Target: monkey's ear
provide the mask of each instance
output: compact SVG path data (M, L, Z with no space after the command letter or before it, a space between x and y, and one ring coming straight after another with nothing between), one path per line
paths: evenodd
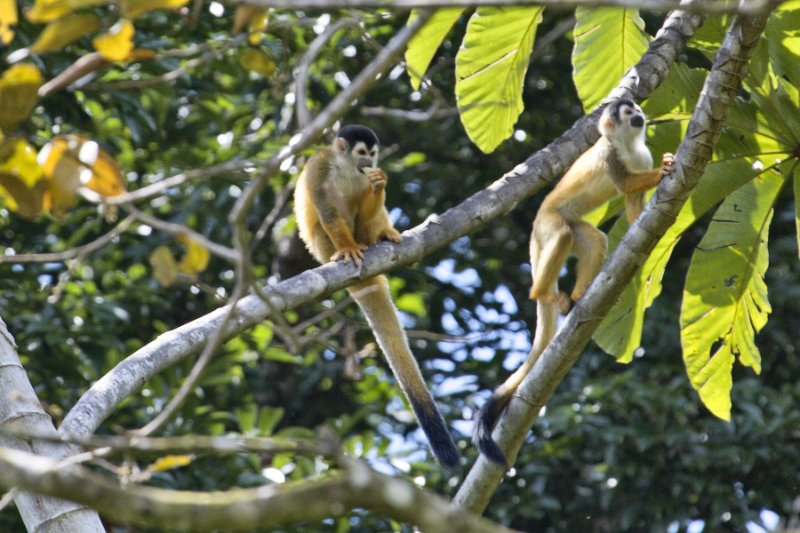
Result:
M608 136L613 133L616 127L614 117L605 115L601 117L598 127L600 132L602 136Z
M337 137L334 141L333 146L336 150L343 153L347 153L349 150L349 145L347 141L341 137Z

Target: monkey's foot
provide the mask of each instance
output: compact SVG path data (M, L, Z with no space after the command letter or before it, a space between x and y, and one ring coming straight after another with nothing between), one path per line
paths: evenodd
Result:
M330 259L332 261L344 261L345 263L351 260L356 267L364 260L364 253L367 248L367 245L357 244L352 247L345 247L335 252Z
M402 238L400 232L393 228L388 228L380 232L378 236L378 240L387 240L392 242L397 243L401 242Z
M560 292L558 296L557 305L558 303L559 310L562 315L567 315L572 307L573 300L564 292Z
M664 174L668 173L673 169L675 160L673 153L665 152L662 157L662 161L660 170L660 174L663 176Z

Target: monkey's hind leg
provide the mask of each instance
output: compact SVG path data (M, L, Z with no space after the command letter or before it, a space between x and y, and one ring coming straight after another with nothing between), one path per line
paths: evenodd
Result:
M573 224L573 231L574 239L572 252L577 257L576 280L575 286L571 296L572 300L576 301L581 298L596 275L599 271L605 256L607 245L607 236L591 224L584 221L580 221Z
M533 283L529 297L532 299L547 303L555 303L559 301L559 294L557 290L557 282L559 274L572 248L573 240L573 233L567 220L557 213L540 211L534 221L531 239L531 260Z

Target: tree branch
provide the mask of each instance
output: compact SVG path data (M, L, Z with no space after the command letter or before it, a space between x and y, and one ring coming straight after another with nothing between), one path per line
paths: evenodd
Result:
M656 12L666 12L677 9L692 13L703 14L717 14L724 13L750 15L766 13L772 9L773 0L758 0L738 5L725 1L679 0L233 0L233 3L255 5L266 8L303 10L314 9L329 11L336 8L382 8L396 10L419 8L473 7L534 5L564 9L570 9L581 6L593 7L612 6L639 9Z
M512 399L501 418L493 435L512 462L535 419L567 372L577 360L596 329L616 301L619 295L647 258L655 245L672 224L712 156L712 152L740 86L749 58L765 27L765 17L735 18L717 55L694 112L685 137L677 150L674 171L662 180L653 198L639 219L629 230L619 245L541 356ZM482 513L504 474L504 470L481 456L469 473L454 499L455 503L473 512Z
M145 527L168 524L170 529L198 531L223 530L227 531L271 528L343 515L355 509L366 509L405 523L415 524L425 531L456 531L468 533L510 533L510 530L464 512L434 493L420 489L409 482L377 473L363 463L341 456L336 461L344 470L323 479L288 485L266 485L255 488L208 492L180 491L134 485L122 486L117 482L79 466L59 468L58 461L29 453L0 447L0 485L17 486L42 494L65 498L88 505L117 520Z

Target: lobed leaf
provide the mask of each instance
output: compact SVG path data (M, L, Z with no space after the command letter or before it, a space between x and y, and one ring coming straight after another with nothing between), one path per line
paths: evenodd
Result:
M444 8L438 10L409 42L405 55L406 67L413 88L418 91L423 76L437 50L447 34L458 19L465 10L464 8ZM418 10L414 8L409 17L408 24L412 23L416 17Z
M513 127L524 107L522 96L523 84L537 28L542 18L543 7L534 7L505 8L495 7L478 8L470 19L464 39L456 58L456 94L461 120L470 139L485 153L491 152L513 133Z
M593 8L577 7L576 12L576 23L574 32L575 44L572 58L573 68L573 78L580 98L587 113L598 106L616 85L630 67L637 63L647 49L651 37L644 31L644 22L636 9L610 7L604 8Z
M786 178L777 171L768 171L744 185L726 199L718 210L705 235L693 255L687 276L681 311L681 338L684 360L691 383L711 412L722 419L729 420L731 407L730 392L732 385L731 369L736 355L740 362L760 373L761 356L754 342L755 334L766 324L771 308L767 298L767 290L764 278L768 264L767 239L773 206Z

